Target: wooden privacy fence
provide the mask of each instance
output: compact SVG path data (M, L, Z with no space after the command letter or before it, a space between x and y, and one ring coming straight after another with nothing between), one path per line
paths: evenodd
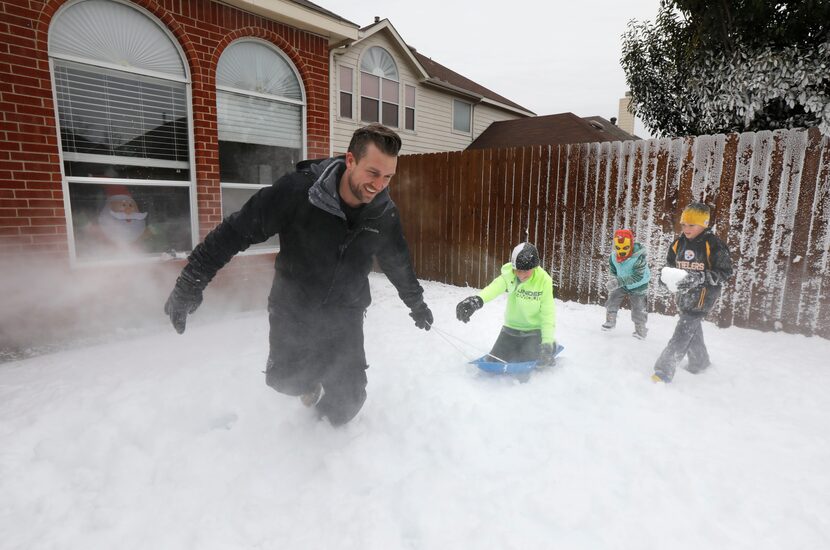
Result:
M830 336L830 141L813 128L780 131L606 143L541 146L402 156L391 192L399 208L418 276L450 284L480 288L495 277L514 245L528 238L538 246L544 266L553 276L557 298L585 303L603 304L613 229L624 227L633 228L637 240L647 247L653 275L649 293L651 311L674 313L673 297L656 282L683 207L693 199L712 205L714 230L730 247L735 273L710 318L719 324Z

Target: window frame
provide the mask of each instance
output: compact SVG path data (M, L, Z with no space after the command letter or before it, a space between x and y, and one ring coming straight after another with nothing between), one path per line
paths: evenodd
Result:
M373 45L366 48L362 53L358 64L357 71L360 76L359 87L359 111L357 119L361 123L372 123L364 119L363 106L363 98L377 102L378 122L394 129L401 129L401 102L402 84L398 64L395 59L389 51L381 46L377 45ZM382 51L388 56L394 67L397 80L372 72L365 71L363 65L367 55L371 50L375 48ZM378 96L376 97L364 94L363 79L364 74L378 79ZM397 116L397 122L394 126L384 123L383 110L384 104L394 105ZM385 100L383 91L384 87L384 81L389 82L393 82L397 86L396 103Z
M247 96L269 101L291 105L300 106L300 122L301 144L300 158L304 160L307 156L307 96L303 80L297 68L285 52L270 42L254 37L243 37L228 44L223 52L234 45L244 42L254 42L262 45L281 57L292 71L298 83L302 99L300 100L216 84L216 98L218 104L219 92ZM220 207L223 218L230 213L225 213L222 189L241 189L257 191L272 184L258 184L243 182L225 182L220 179ZM276 246L263 246L253 247L239 253L241 256L279 253L280 247L278 243ZM219 126L217 119L217 149L219 144L218 136ZM217 167L219 167L219 161L217 157ZM281 177L280 173L275 177Z
M354 102L355 72L354 68L346 65L337 65L338 99L338 105L337 114L339 119L351 121L355 121L356 117L355 118L356 111ZM349 98L350 117L344 117L342 113L343 94L348 94ZM351 87L347 90L343 88L342 75L343 70L348 70L351 74Z
M417 126L416 118L417 108L416 109L417 101L417 86L408 84L404 84L404 126L400 129L407 131L416 132ZM413 103L411 107L407 104L407 96L406 91L410 87L413 91ZM411 129L406 127L407 122L406 117L407 113L410 109L412 112L412 120L413 124Z
M452 98L452 117L451 124L452 132L460 135L471 136L473 127L473 103L456 98ZM469 108L469 115L468 119L469 125L469 129L465 130L457 129L455 125L456 119L456 108L457 104L467 105Z
M360 107L359 120L361 124L368 124L382 121L381 120L382 110L382 101L380 96L382 95L382 78L376 75L371 74L361 70L360 73L361 77L360 82ZM377 102L377 120L368 120L364 119L364 107L363 102L364 98ZM363 74L372 78L376 78L378 82L378 96L376 97L370 95L364 91L363 78Z
M108 62L62 53L47 52L48 57L60 170L68 248L69 268L128 265L155 263L169 259L167 253L152 253L107 259L78 259L69 187L71 183L90 184L104 186L118 184L131 186L187 187L189 192L190 251L199 243L197 188L192 100L192 80L190 70L184 50L176 38L160 19L143 7L123 0L106 0L136 11L160 29L175 49L183 69L183 76L137 68L128 68ZM146 159L77 153L65 153L62 138L62 127L59 114L58 87L56 75L56 63L61 61L96 68L105 68L129 75L134 74L166 81L184 83L185 109L187 118L188 162L157 160L148 163ZM118 164L138 166L149 165L159 167L188 168L189 173L188 180L136 179L100 177L66 176L65 162L74 160L85 161L109 160L101 166ZM47 44L54 25L72 8L87 0L72 0L60 6L53 16L47 36ZM189 251L176 251L176 257L184 259Z

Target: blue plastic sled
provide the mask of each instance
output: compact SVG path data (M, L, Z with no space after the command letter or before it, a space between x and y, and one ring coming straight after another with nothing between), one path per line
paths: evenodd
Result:
M485 360L488 356L486 355L469 363L474 364L484 371L497 374L523 374L528 373L536 367L538 361L516 362L508 363ZM554 353L554 357L558 356L564 349L564 346L558 344Z

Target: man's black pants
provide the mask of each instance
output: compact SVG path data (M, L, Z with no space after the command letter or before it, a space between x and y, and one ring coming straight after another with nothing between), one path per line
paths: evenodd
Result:
M266 383L281 393L298 396L313 391L318 383L323 385L323 396L316 406L321 416L326 416L333 425L345 424L359 412L366 398L366 363L363 332L364 309L332 308L316 309L312 311L289 312L272 304L269 308L270 326L270 350L266 372Z

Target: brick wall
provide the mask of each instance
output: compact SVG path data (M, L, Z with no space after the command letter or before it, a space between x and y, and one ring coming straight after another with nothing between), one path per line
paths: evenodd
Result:
M183 262L153 262L119 266L70 269L56 122L47 47L49 23L65 0L0 0L0 362L90 336L107 337L124 329L167 322L161 308ZM219 179L215 73L219 56L232 41L243 36L264 39L281 49L298 69L306 94L307 157L316 158L329 156L328 40L209 0L133 0L165 24L182 48L192 81L192 107L199 232L200 239L221 220L221 196ZM273 255L239 256L212 282L198 316L203 318L252 307L263 307L273 273Z
M19 253L67 257L68 251L54 107L47 51L48 30L52 18L64 1L0 0L0 164L0 258L8 258ZM182 47L191 74L193 124L199 229L201 238L221 220L221 198L219 178L215 82L215 71L219 57L226 46L240 37L259 37L281 48L298 69L306 91L307 109L307 157L314 158L329 156L328 55L326 39L225 5L205 0L166 0L161 2L134 0L135 4L146 9L166 25Z

